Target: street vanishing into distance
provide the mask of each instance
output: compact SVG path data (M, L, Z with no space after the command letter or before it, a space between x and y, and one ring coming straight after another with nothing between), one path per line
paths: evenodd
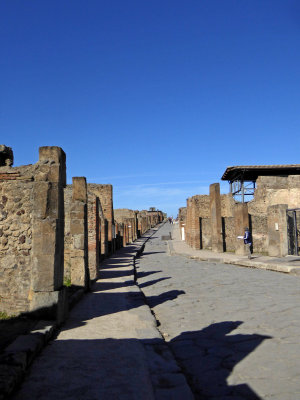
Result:
M160 400L167 399L240 400L245 399L296 400L300 398L299 321L300 294L298 277L276 272L240 267L221 263L197 261L186 257L169 255L167 237L176 235L178 227L167 222L151 230L134 243L121 249L101 264L100 279L94 284L93 289L71 311L68 319L55 339L50 342L34 362L29 373L19 391L14 394L14 400L42 399L47 400L85 399Z

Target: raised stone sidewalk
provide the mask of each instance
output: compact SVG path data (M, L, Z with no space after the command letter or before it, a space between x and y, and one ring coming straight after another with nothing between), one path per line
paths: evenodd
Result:
M239 266L269 270L300 276L300 256L288 256L280 258L265 256L257 254L253 254L251 259L249 260L247 256L236 255L233 253L223 253L213 252L209 250L199 250L193 249L186 244L186 242L181 240L179 230L178 224L174 224L170 226L170 231L172 231L172 240L168 241L169 255L181 255L186 257L203 261L219 262L226 264L231 264Z
M93 290L84 297L71 311L68 319L54 340L50 341L33 362L30 372L19 389L12 398L20 400L39 399L47 400L72 399L117 399L132 400L193 399L192 393L181 370L157 328L156 321L145 301L142 293L135 282L135 259L143 249L145 243L157 230L153 229L131 245L118 251L101 265L100 278L94 285ZM15 359L15 364L19 362L19 369L22 369L22 357L38 351L42 343L40 334L35 348L32 335L26 350L25 337L17 343L13 343L6 353Z

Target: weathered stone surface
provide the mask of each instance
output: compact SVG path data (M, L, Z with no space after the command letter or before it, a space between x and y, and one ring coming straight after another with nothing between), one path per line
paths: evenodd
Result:
M235 254L241 255L245 255L246 254L246 250L243 239L237 239L238 236L244 236L246 226L247 227L249 228L249 223L248 208L247 203L237 203L235 206L234 216L235 220L235 231L236 239Z
M287 204L279 204L277 205L269 206L268 209L268 254L271 256L280 257L288 255L287 230L287 217L286 213L288 206Z
M221 210L220 187L219 183L215 183L210 185L210 215L211 223L212 245L212 251L218 252L222 252L223 250L222 231Z
M159 329L163 334L178 362L188 376L196 398L221 399L260 399L292 400L297 397L300 389L299 332L299 311L300 299L298 278L275 272L197 261L178 256L170 256L164 253L166 246L160 239L160 235L166 233L169 227L165 226L146 244L144 254L139 260L137 271L138 283L160 324Z
M3 273L3 281L0 281L0 309L10 314L17 314L33 309L32 304L39 308L37 299L34 299L36 292L56 290L62 287L63 279L63 231L64 219L63 190L65 171L65 154L59 147L40 148L40 158L37 164L12 168L0 167L3 172L0 187L0 227L1 233L0 260ZM53 176L53 167L57 170Z
M87 288L89 284L88 255L88 227L87 204L87 188L86 179L82 177L74 177L72 187L72 199L70 205L70 236L71 240L70 245L70 278L73 285L79 286Z

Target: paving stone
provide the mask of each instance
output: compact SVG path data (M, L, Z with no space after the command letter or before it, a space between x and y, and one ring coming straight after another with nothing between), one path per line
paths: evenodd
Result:
M159 328L193 387L196 396L206 395L205 399L260 399L287 400L300 398L300 362L299 315L300 303L299 277L258 269L241 268L228 264L205 262L167 254L165 245L158 239L152 238L147 244L137 266L139 284L160 323ZM167 234L168 227L160 229L157 236ZM156 275L150 275L154 270ZM171 298L168 293L174 294Z

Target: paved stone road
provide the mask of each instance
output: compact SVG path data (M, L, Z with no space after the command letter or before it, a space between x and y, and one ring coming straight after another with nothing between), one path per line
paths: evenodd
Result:
M137 261L137 280L160 324L160 329L185 373L197 399L237 400L242 399L300 400L300 301L299 278L280 273L198 261L178 256L168 256L166 242L161 240L161 235L167 235L172 226L165 224L146 245L143 255Z
M35 361L21 387L14 395L13 400L182 400L192 400L193 396L182 372L157 328L155 320L144 300L143 295L134 281L134 257L142 248L143 243L154 231L150 231L135 243L120 250L101 264L100 279L93 287L93 291L87 294L72 310L68 319L55 339L48 344ZM17 361L22 362L21 354ZM160 303L160 296L155 300Z

